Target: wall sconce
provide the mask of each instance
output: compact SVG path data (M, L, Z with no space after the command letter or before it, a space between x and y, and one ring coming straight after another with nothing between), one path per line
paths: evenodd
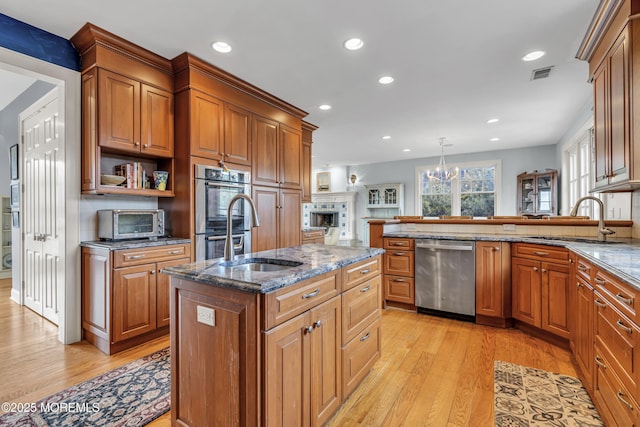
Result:
M355 185L356 181L357 181L357 177L356 174L351 174L350 176L350 180L351 184Z

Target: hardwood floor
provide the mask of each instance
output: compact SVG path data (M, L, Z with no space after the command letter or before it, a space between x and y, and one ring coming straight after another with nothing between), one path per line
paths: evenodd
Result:
M493 361L501 360L575 376L576 372L568 351L514 329L499 329L392 309L383 311L382 326L383 341L382 356L369 375L328 424L332 427L343 426L449 426L493 426ZM170 340L166 337L108 357L86 342L65 346L56 341L57 328L30 311L10 301L10 282L0 281L0 322L2 329L0 336L0 401L34 402L48 395L168 346ZM148 425L157 427L170 425L170 414L166 415Z

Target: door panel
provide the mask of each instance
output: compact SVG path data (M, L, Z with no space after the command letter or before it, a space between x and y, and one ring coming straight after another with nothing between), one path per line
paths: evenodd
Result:
M100 69L99 73L98 110L100 126L99 145L132 152L139 152L140 136L140 82L115 73Z

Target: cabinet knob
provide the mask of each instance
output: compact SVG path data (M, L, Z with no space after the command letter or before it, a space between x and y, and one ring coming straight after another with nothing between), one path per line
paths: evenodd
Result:
M135 141L134 144L134 146L140 146L140 142L139 141Z
M580 288L582 286L580 282L577 282L576 285L577 288Z
M145 148L149 148L149 144L147 143L146 143L142 146Z
M495 247L494 246L493 251L497 252L500 251L500 248L498 247Z
M548 270L543 268L542 271L544 273L548 272L546 271Z
M151 270L149 273L152 275L153 275L157 272L155 270Z
M533 267L532 269L535 273L536 271L537 273L538 269L537 267Z
M313 324L313 328L320 328L322 324L321 321L322 320L318 320Z
M304 334L311 334L313 331L313 326L310 326L303 328Z

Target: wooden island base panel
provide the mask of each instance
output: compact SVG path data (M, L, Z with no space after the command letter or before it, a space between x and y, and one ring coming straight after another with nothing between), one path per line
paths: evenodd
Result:
M344 247L308 244L302 246L255 253L237 257L235 264L242 264L245 258L268 258L270 262L297 261L301 265L274 272L243 271L219 265L220 260L169 267L163 271L171 276L171 301L172 421L174 425L193 426L242 425L288 426L321 425L327 422L367 375L381 354L381 249Z

